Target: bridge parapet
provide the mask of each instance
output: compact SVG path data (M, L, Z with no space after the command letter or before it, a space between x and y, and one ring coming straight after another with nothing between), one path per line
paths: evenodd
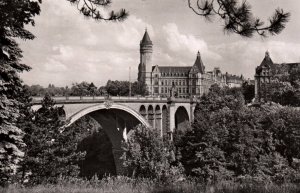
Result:
M54 96L53 99L57 104L72 103L100 103L105 101L110 100L117 102L125 102L123 103L130 102L149 103L153 102L154 103L165 103L169 102L182 103L193 103L197 102L197 99L195 99L191 98L191 99L180 98L168 97L170 98L156 97L149 96L145 97L135 96L131 97L125 96L108 96L110 97L104 96L67 96L69 97L61 96ZM43 97L33 97L32 104L34 105L41 104Z

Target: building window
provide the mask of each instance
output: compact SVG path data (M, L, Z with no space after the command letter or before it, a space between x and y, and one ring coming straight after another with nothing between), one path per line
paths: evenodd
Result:
M154 87L154 93L158 94L159 92L159 88L158 87Z
M161 85L164 85L164 81L161 81Z
M161 93L164 93L164 87L161 87Z
M165 87L165 93L168 93L168 89L169 88Z
M159 84L158 80L154 80L154 85L158 85Z
M155 74L155 77L158 78L158 74Z

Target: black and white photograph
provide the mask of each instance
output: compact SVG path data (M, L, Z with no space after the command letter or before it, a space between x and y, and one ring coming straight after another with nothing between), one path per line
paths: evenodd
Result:
M7 193L247 193L300 193L300 0L0 0L0 192Z

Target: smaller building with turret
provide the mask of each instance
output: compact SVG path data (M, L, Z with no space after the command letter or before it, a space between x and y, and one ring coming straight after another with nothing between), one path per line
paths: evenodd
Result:
M219 68L215 68L211 71L206 71L205 66L203 62L199 50L194 63L192 66L171 66L153 65L152 60L153 44L147 31L147 29L140 43L140 63L138 69L138 81L143 82L146 84L149 94L153 96L158 96L167 97L171 95L182 98L194 97L200 96L208 92L211 85L216 84L222 87L226 86L233 87L239 87L243 85L244 80L243 76L239 76L228 74L227 72L223 74Z
M267 51L263 60L260 65L256 67L255 74L255 101L258 102L264 102L269 101L271 96L270 95L270 94L272 90L277 88L273 88L271 84L276 83L282 81L283 77L287 77L289 76L291 72L295 70L300 71L300 63L274 63L270 56L269 52Z

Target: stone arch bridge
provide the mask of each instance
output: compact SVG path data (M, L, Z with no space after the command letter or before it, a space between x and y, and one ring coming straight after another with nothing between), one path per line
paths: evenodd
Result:
M81 97L71 96L69 97L54 97L54 99L56 106L64 106L65 116L67 126L70 125L80 118L87 115L90 116L98 122L105 131L110 139L111 140L117 173L121 173L122 167L119 159L122 153L121 148L121 144L122 140L126 140L127 134L130 130L139 124L142 124L150 128L159 130L162 136L167 136L172 140L172 134L176 129L181 130L185 128L186 124L192 122L194 118L194 112L197 100L193 99L171 98L147 97L95 97ZM34 97L32 103L32 109L37 110L41 107L42 97Z

